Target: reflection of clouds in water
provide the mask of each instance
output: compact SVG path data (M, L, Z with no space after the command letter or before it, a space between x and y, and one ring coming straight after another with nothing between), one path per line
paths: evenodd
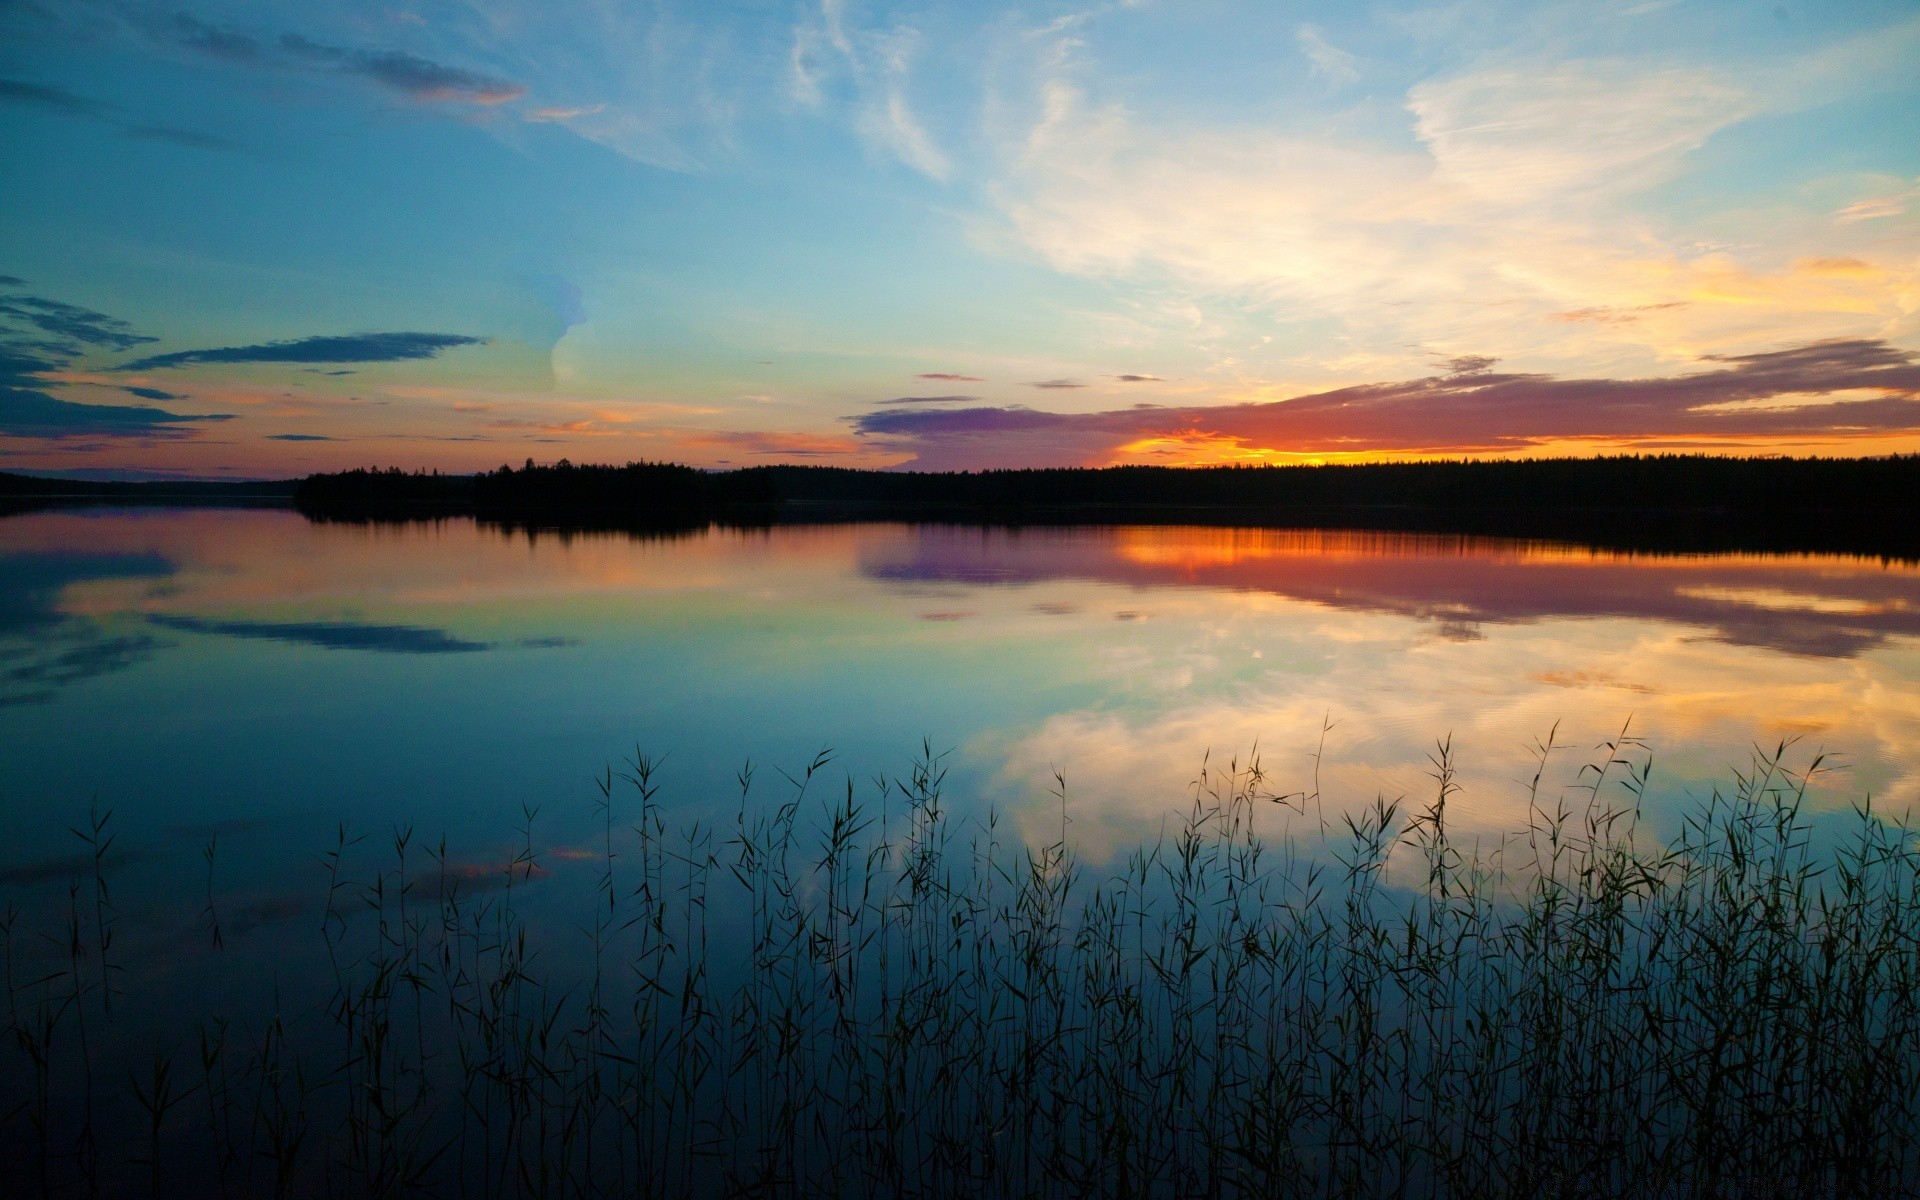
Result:
M1891 635L1920 635L1920 572L1861 559L1806 556L1657 556L1598 553L1575 548L1454 536L1287 530L1120 527L1009 535L930 528L863 548L861 571L892 584L1007 584L1089 580L1141 588L1196 587L1263 593L1350 611L1412 616L1434 624L1436 637L1459 641L1478 640L1488 625L1512 625L1557 618L1626 617L1690 624L1732 645L1767 647L1815 657L1847 657L1881 644Z
M408 654L427 654L477 652L493 648L492 644L459 638L442 629L339 621L272 622L240 620L216 620L183 615L151 614L147 619L157 625L182 632L303 644L329 650L346 649Z
M1234 675L1226 655L1212 674L1190 644L1129 646L1124 672L1141 681L1191 673L1194 686L1180 690L1116 687L1101 705L1052 715L1030 730L980 736L967 750L995 774L995 793L1024 831L1044 836L1054 803L1046 794L1055 767L1067 772L1077 846L1098 856L1151 836L1166 815L1183 807L1204 758L1246 757L1257 745L1274 791L1308 791L1322 718L1333 719L1320 779L1329 818L1383 796L1424 802L1433 791L1429 758L1439 738L1452 736L1462 791L1449 807L1458 830L1491 837L1524 826L1530 742L1559 727L1553 786L1570 789L1595 746L1629 722L1654 750L1654 803L1728 782L1756 745L1770 750L1783 738L1800 737L1798 761L1828 751L1840 767L1813 796L1817 805L1839 806L1871 793L1877 810L1896 814L1920 802L1920 690L1912 686L1910 653L1895 648L1842 659L1790 655L1688 637L1684 631L1613 620L1489 627L1485 641L1469 644L1424 637L1418 623L1369 621L1341 629L1340 648L1309 673ZM1334 632L1324 611L1320 630L1270 600L1246 596L1240 633L1286 655L1288 645Z
M145 635L109 635L92 621L68 621L22 645L0 641L0 707L48 702L62 686L119 671L145 660L165 642Z
M32 551L0 554L0 707L49 702L63 686L125 669L150 657L165 642L143 633L115 633L102 621L66 615L61 606L64 593L73 584L104 580L163 578L175 569L168 559L153 554Z

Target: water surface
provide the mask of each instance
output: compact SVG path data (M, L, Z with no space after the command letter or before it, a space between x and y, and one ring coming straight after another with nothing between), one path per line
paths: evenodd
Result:
M1920 792L1920 572L1910 565L1838 556L1636 556L1555 545L1427 535L1177 527L990 528L866 523L666 536L525 534L459 520L408 525L317 524L278 510L93 509L33 513L0 520L0 751L9 834L0 878L26 889L64 879L76 848L69 828L93 800L114 810L125 862L189 874L206 838L221 835L231 886L260 892L310 863L341 821L357 831L412 826L482 860L538 805L537 837L560 851L588 836L595 775L637 753L667 756L665 799L678 816L720 819L735 809L741 763L753 760L763 784L833 748L835 786L901 771L924 738L949 756L951 798L969 812L995 805L1035 836L1059 826L1055 771L1066 778L1073 840L1095 856L1153 834L1206 761L1259 755L1275 791L1310 790L1324 729L1318 787L1330 807L1427 792L1435 740L1449 737L1463 770L1455 826L1492 833L1524 824L1530 747L1556 730L1555 779L1567 784L1598 743L1627 727L1653 748L1657 802L1707 789L1762 748L1795 738L1794 762L1827 755L1816 804L1903 810Z

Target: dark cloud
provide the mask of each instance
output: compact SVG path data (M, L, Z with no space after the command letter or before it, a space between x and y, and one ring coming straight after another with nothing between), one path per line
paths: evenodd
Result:
M27 281L18 277L7 275L0 275L0 287L22 287L26 286Z
M527 91L523 85L463 68L446 65L400 50L371 50L319 42L289 31L271 42L230 26L215 26L182 13L148 28L158 38L226 63L265 68L327 71L361 78L417 102L444 102L494 104L518 98Z
M922 379L953 382L984 382L984 378L961 374L949 373L923 373L915 376Z
M1160 377L1141 374L1121 374L1113 377L1122 382L1153 382L1162 381Z
M1077 414L1043 412L1017 406L956 409L889 408L849 418L856 432L915 453L919 469L956 469L986 465L1059 465L1108 461L1119 447L1148 438L1218 440L1297 453L1389 451L1433 454L1514 450L1559 439L1721 439L1788 437L1854 437L1920 431L1920 365L1912 354L1875 338L1825 341L1773 352L1710 358L1711 369L1660 380L1565 379L1540 374L1498 373L1468 362L1477 369L1394 383L1368 384L1276 402L1205 407L1146 407ZM1873 397L1828 404L1820 398L1847 391L1878 393Z
M182 632L303 644L328 649L345 649L410 654L461 653L492 649L491 644L458 638L443 630L411 626L366 624L354 622L263 622L236 620L214 620L182 615L155 614L148 617L153 624Z
M388 362L434 358L446 349L485 344L491 339L463 335L414 332L375 332L338 336L319 336L262 344L183 351L151 356L121 365L120 370L146 370L198 364L247 363L333 363Z
M1070 379L1054 379L1050 380L1031 382L1029 386L1042 389L1078 389L1089 385Z
M187 432L182 425L230 420L234 414L185 415L151 407L89 404L64 401L35 388L10 387L0 382L0 435L54 439L78 436L179 436Z
M449 101L484 104L500 103L523 95L526 89L523 85L469 71L440 64L403 52L357 54L348 69L390 89L422 102Z
M293 442L323 442L337 440L329 436L306 434L288 433L286 434L266 435L268 440L275 440Z
M107 115L107 107L57 87L0 78L0 101L53 109L76 115L105 119Z
M211 57L234 63L256 63L265 59L265 50L260 42L248 35L228 28L218 28L185 14L175 14L164 28L178 44Z
M210 135L163 125L128 123L118 117L114 106L91 100L58 87L0 79L0 101L51 109L69 115L98 121L118 127L124 135L135 139L164 142L197 149L235 150L240 148L235 143Z
M0 316L31 326L56 337L87 345L123 351L159 339L136 333L127 322L81 307L37 296L0 296Z
M969 403L979 400L978 396L954 394L954 395L918 396L897 397L890 400L878 402L887 405L907 405Z
M120 389L139 398L164 401L184 399L184 396L154 388L134 386L124 386Z
M1487 372L1500 361L1495 357L1480 355L1467 355L1449 358L1445 364L1449 375L1473 375Z
M136 332L124 321L77 306L37 296L0 296L0 435L52 439L75 437L184 437L192 424L230 419L230 414L184 415L146 406L82 404L57 398L48 390L65 385L44 376L65 367L90 346L121 350L157 340ZM128 389L135 394L154 393L146 398L167 396L153 389ZM23 283L6 276L13 288Z

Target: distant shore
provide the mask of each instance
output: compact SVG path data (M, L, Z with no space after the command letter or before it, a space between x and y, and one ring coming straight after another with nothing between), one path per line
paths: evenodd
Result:
M527 528L665 530L696 528L712 522L746 526L872 520L1019 525L1142 523L1344 528L1543 539L1650 552L1834 552L1920 560L1920 455L1879 458L1727 458L1696 454L1484 462L1454 461L1335 466L1181 467L1138 466L933 473L774 465L714 473L676 464L574 465L567 461L465 475L364 469L292 480L247 482L100 482L63 480L0 472L0 513L71 504L290 506L317 521L386 523L462 517Z

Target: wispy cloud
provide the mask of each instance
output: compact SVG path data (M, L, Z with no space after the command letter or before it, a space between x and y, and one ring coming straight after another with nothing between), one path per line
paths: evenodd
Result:
M393 362L434 358L450 348L486 344L487 338L452 334L413 332L375 332L338 336L317 336L278 342L173 352L145 357L121 365L118 370L127 371L172 368L196 364Z
M1127 286L1139 338L1175 336L1218 347L1222 328L1330 326L1334 336L1293 343L1301 358L1326 357L1316 346L1363 347L1371 362L1411 365L1430 350L1488 349L1548 369L1576 370L1597 360L1652 372L1704 351L1746 351L1792 339L1883 336L1911 326L1909 297L1920 284L1920 243L1903 226L1870 243L1847 231L1861 226L1811 211L1754 245L1709 242L1633 207L1645 190L1677 176L1708 138L1780 102L1714 70L1597 59L1516 61L1428 80L1406 94L1409 140L1321 136L1297 127L1202 125L1153 119L1118 99L1097 99L1079 76L1055 75L1041 83L1039 113L1005 145L1006 168L992 195L1005 219L1004 236L1060 271ZM1795 260L1860 257L1879 274L1810 276Z
M362 77L418 103L449 102L490 105L518 98L527 91L523 85L462 68L445 65L402 51L372 51L336 46L312 41L294 33L283 34L278 45L289 58L343 73Z
M228 64L286 70L317 70L357 77L418 103L499 104L525 95L526 86L477 71L437 62L403 50L350 47L318 41L288 31L272 41L232 26L216 26L184 13L147 25L150 32L177 45Z
M46 108L81 116L105 119L109 111L108 106L93 101L61 88L18 80L0 79L0 102Z
M898 397L879 402L883 405L914 405L968 403L977 401L980 397L972 395L953 394L949 395L915 396Z
M1313 73L1336 84L1351 84L1359 79L1356 56L1331 45L1316 26L1304 23L1298 29L1296 39L1303 54L1307 57Z
M808 106L820 105L829 62L836 63L853 85L856 96L855 128L863 138L926 176L944 183L953 173L952 161L923 123L908 96L914 62L924 38L916 28L902 24L885 29L856 29L849 24L842 0L821 0L818 19L803 23L797 31L790 61L793 96Z
M1064 378L1055 378L1057 379L1031 382L1028 386L1040 389L1058 390L1067 389L1078 389L1087 387L1088 385L1076 380Z
M1710 369L1658 379L1563 379L1545 375L1493 372L1483 357L1445 375L1347 388L1274 402L1198 407L1147 407L1079 414L1043 412L1021 407L981 407L956 410L890 409L848 418L856 432L895 450L910 451L918 468L947 469L1009 464L1097 465L1159 449L1172 459L1324 454L1510 452L1557 441L1689 438L1708 445L1719 439L1798 437L1850 438L1920 432L1920 365L1915 355L1874 339L1823 342L1765 353L1712 357Z
M918 378L938 381L961 382L984 382L984 378L962 374L937 372L935 373L923 373L916 376Z
M125 136L137 140L160 142L196 149L228 151L241 149L239 145L225 138L164 125L122 120L116 106L88 99L58 87L0 78L0 102L43 108L71 116L99 122L115 127Z

